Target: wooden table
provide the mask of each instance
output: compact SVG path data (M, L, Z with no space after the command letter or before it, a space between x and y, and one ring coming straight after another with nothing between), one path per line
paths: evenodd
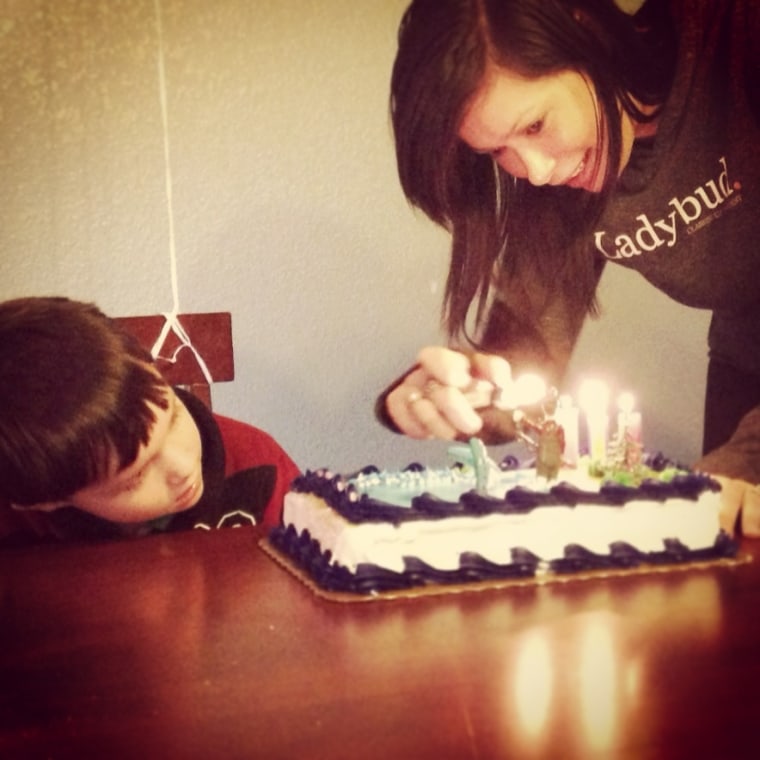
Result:
M255 529L231 529L210 533L192 532L106 545L50 547L7 551L0 556L0 758L273 758L418 760L456 758L760 758L760 559L739 566L575 582L409 600L346 604L321 600L258 549ZM760 543L746 542L742 550L752 553Z

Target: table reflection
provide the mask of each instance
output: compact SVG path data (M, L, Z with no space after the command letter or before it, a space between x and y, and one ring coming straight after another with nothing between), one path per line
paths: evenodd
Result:
M518 644L516 660L513 670L505 674L506 683L513 685L517 719L528 743L533 743L546 727L552 698L554 670L552 666L549 642L545 631L535 630L526 634L523 641Z
M604 618L608 616L594 616L580 633L578 663L579 697L578 701L580 724L586 733L586 743L596 751L609 748L614 738L617 718L616 707L621 701L618 691L619 678L618 666L624 670L628 667L626 662L620 662L613 637L613 622Z
M9 553L0 564L0 679L14 694L4 703L7 732L0 737L3 756L235 757L300 758L495 758L738 757L757 736L750 717L757 713L756 619L745 613L758 605L760 570L756 565L648 573L615 578L521 585L507 589L384 602L332 603L317 596L257 549L249 533L239 530L207 535L184 534L126 544Z
M620 736L624 721L647 711L647 698L652 701L661 685L663 659L669 652L649 646L661 636L663 616L668 616L668 638L699 640L707 647L721 634L721 603L718 583L711 574L696 574L679 577L673 575L653 584L624 588L619 581L594 586L586 595L584 607L594 610L560 615L562 599L559 591L557 615L522 632L505 651L502 667L504 715L510 717L503 730L514 740L516 732L527 756L541 755L546 737L563 732L575 743L594 752L613 751Z

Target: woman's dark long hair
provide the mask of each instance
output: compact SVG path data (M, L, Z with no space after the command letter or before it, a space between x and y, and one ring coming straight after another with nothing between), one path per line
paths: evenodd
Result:
M391 111L400 181L408 200L452 233L452 254L444 304L444 323L451 337L463 336L475 343L466 325L474 303L476 328L483 327L490 290L497 270L500 277L528 271L547 296L559 289L571 296L579 312L594 311L598 264L583 244L584 235L599 217L620 169L621 107L639 123L649 120L637 105L656 106L663 104L670 86L674 50L667 46L668 55L658 54L649 36L609 0L413 0L402 20L391 85ZM602 193L590 193L563 187L534 187L503 172L489 155L478 155L458 138L458 130L467 106L491 64L532 79L568 69L584 74L593 85L598 105L598 143L607 142L608 158ZM649 5L657 5L666 19L665 0L649 0Z

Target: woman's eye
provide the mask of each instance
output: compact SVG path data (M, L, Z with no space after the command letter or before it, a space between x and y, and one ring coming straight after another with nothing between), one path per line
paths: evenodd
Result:
M525 131L527 135L535 135L540 133L543 127L544 121L541 119L535 121L528 126Z

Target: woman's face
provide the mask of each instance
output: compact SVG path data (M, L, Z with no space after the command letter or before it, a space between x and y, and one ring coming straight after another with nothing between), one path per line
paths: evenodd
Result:
M503 68L491 67L467 108L458 133L460 138L476 152L490 154L502 169L518 179L524 179L535 185L564 185L593 192L601 191L608 158L606 140L599 144L598 109L594 91L589 81L577 71L567 70L534 79L527 79ZM633 140L633 132L630 120L623 112L623 167L629 158Z

